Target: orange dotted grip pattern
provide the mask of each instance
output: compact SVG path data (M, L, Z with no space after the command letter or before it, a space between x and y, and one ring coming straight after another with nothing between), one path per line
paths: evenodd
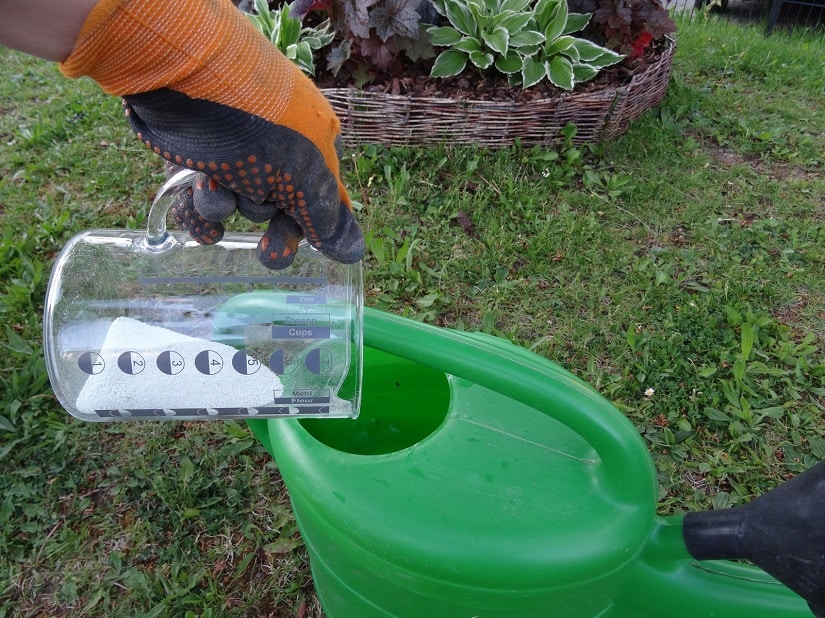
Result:
M287 212L301 225L308 240L319 249L324 249L324 241L332 238L333 228L340 218L340 201L335 178L325 165L319 151L301 134L230 107L203 100L194 100L179 92L164 89L125 98L125 108L133 129L144 143L169 162L203 172L210 180L257 204L272 204L266 219L271 218L277 209Z
M320 152L306 137L284 126L275 124L237 109L206 100L197 100L170 89L160 89L151 92L123 97L127 114L133 129L145 144L167 160L169 167L184 165L202 172L193 197L194 208L208 221L221 221L236 210L256 222L272 221L259 248L262 261L274 268L286 266L284 258L294 253L294 246L302 236L332 259L352 264L364 255L363 237L346 204L339 198L337 180L325 164ZM186 228L193 229L194 224L190 220Z
M219 242L223 237L224 229L222 224L205 220L195 209L193 203L193 188L189 188L179 194L170 207L170 212L175 222L181 229L185 229L199 244L210 245Z

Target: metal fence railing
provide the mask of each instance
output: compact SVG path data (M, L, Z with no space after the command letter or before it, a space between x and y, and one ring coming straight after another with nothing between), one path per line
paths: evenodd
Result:
M750 23L762 23L768 35L775 29L796 29L801 28L810 29L825 33L825 0L671 0L667 7L684 19L709 18L726 19Z

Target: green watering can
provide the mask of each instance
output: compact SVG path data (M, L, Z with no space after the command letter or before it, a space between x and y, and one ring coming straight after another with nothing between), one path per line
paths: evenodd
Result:
M825 616L825 535L819 522L825 512L825 468L816 467L743 508L667 517L655 516L657 489L653 464L634 426L595 390L548 360L492 336L439 329L372 310L365 310L362 406L358 419L286 419L249 421L253 431L276 460L290 493L297 521L309 552L317 593L328 616L335 618L437 617L686 618L711 617L740 618ZM720 559L747 558L759 566Z

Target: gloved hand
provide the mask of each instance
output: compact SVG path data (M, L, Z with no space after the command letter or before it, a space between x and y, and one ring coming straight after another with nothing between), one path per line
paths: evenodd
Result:
M109 93L122 96L129 121L141 141L167 160L167 171L179 166L202 172L192 190L182 192L171 209L176 220L200 243L216 243L224 233L222 221L236 211L256 222L270 222L258 246L260 260L269 268L282 269L292 262L298 241L305 236L311 244L334 261L356 263L364 254L364 239L352 214L349 196L339 177L340 124L328 102L307 78L267 40L229 0L100 0L87 18L72 54L60 65L67 77L90 76Z

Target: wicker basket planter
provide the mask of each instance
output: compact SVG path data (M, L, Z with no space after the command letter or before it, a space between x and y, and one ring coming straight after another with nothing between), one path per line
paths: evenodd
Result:
M659 104L663 98L669 81L676 44L673 38L668 37L665 49L658 60L633 76L628 85L589 92L564 94L556 98L520 103L478 101L415 97L366 92L353 88L328 88L323 90L341 120L345 145L375 144L394 145L457 143L492 147L510 145L518 138L524 144L550 144L558 139L562 128L569 123L576 124L578 131L574 141L578 143L595 143L615 137L625 132L632 121L645 111Z

